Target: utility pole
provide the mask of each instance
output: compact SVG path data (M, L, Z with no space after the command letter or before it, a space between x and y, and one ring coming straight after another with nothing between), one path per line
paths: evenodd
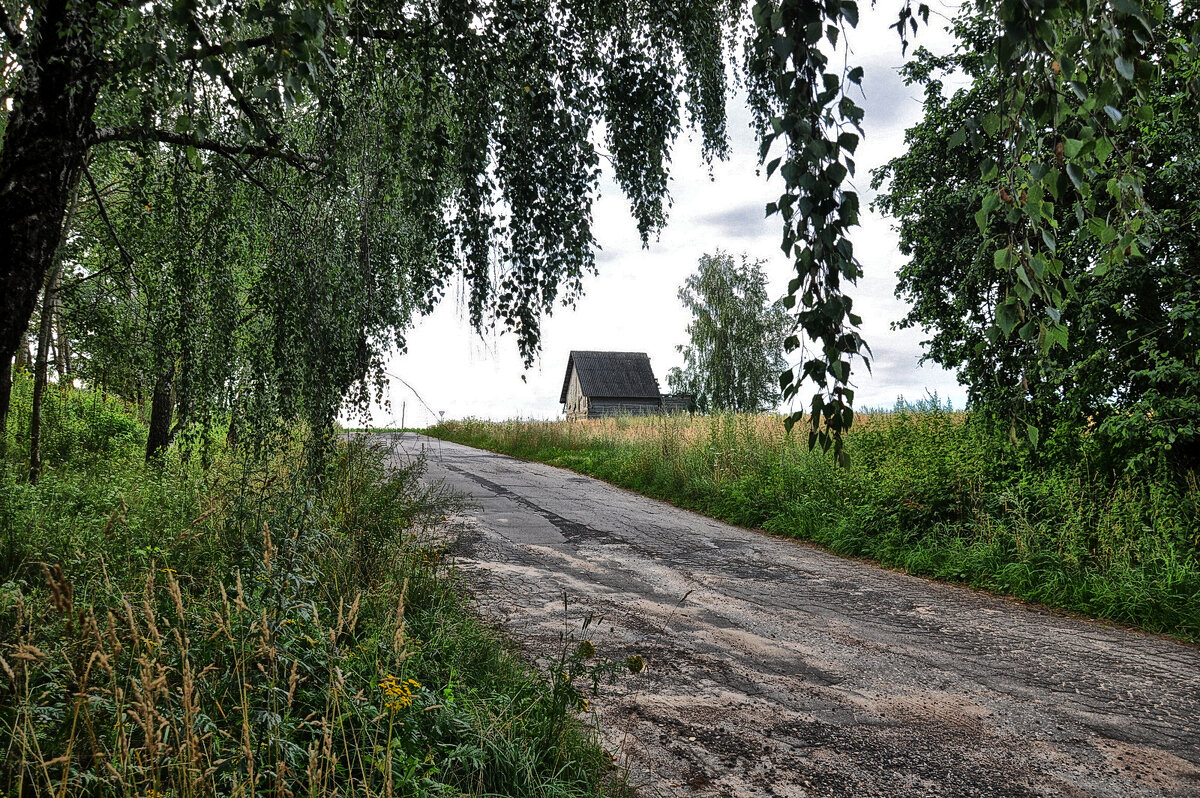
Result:
M406 405L406 401L402 401L402 411L401 426L401 430L405 430L405 421Z

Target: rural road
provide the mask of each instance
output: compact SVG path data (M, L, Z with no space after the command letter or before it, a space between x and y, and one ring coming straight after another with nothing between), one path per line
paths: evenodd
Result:
M425 451L429 480L442 480L475 504L457 519L456 560L477 596L479 609L536 657L558 650L565 625L577 633L588 612L604 619L586 633L603 657L645 656L647 672L603 689L593 705L600 715L603 739L646 796L1200 796L1200 648L1054 613L840 558L812 547L717 522L576 474L411 434L392 438L399 459Z

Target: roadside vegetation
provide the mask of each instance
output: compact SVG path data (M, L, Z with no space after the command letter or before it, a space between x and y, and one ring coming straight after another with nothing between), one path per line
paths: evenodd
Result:
M358 438L340 442L318 466L303 454L307 436L293 429L265 443L260 456L225 446L222 436L145 461L147 429L136 407L96 392L53 388L44 396L43 472L36 486L26 480L31 379L17 373L0 497L0 794L27 796L173 796L270 794L280 796L487 795L590 796L621 789L582 715L594 676L614 671L582 643L533 672L466 611L434 529L453 506L452 499L420 485L421 464L389 468L385 451Z
M900 402L894 411L862 414L846 440L847 465L839 467L833 455L810 450L804 437L785 434L781 416L732 415L625 418L567 422L447 422L428 431L438 437L567 468L733 523L815 542L839 554L869 558L884 565L1188 639L1200 641L1200 489L1195 471L1156 477L1106 470L1092 430L1061 431L1035 451L999 440L980 419L943 409L935 399L912 406Z

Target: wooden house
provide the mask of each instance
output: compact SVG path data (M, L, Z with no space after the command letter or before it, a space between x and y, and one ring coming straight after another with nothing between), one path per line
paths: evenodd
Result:
M630 352L572 351L569 357L560 399L567 419L598 418L617 415L653 415L668 412L679 412L690 409L690 397L661 394L646 353Z

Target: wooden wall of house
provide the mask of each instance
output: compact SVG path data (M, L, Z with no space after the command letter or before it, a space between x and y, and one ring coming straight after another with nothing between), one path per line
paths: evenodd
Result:
M582 393L577 373L573 368L568 385L567 397L564 407L564 411L567 419L572 420L588 418L589 406L589 398Z
M666 414L673 414L690 413L695 411L695 397L689 394L665 394L661 397L662 407L662 412Z
M600 418L619 415L656 415L662 412L660 399L600 398L593 397L588 400L586 418Z

